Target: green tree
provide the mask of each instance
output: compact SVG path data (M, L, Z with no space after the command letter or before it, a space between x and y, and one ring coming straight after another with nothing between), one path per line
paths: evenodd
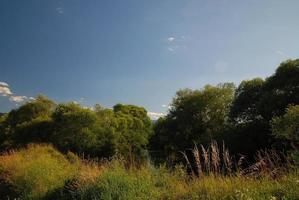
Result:
M60 150L65 151L71 151L79 153L83 153L84 152L88 154L92 152L92 148L96 143L96 137L97 125L96 127L97 118L96 114L91 109L83 108L79 105L74 103L69 103L67 104L59 104L55 110L52 116L55 129L51 140Z
M35 98L37 99L27 102L18 108L11 111L6 115L2 119L0 130L1 138L3 138L2 144L6 144L2 147L7 146L4 148L9 148L13 146L22 146L30 142L45 142L51 133L51 114L55 108L56 104L45 96L40 95Z
M98 119L97 122L98 131L97 132L97 155L99 155L105 157L110 157L114 155L118 152L118 147L119 135L117 132L117 120L114 113L112 109L106 109L102 107L97 104L94 109Z
M261 119L261 116L258 110L257 105L262 95L262 89L264 84L264 80L260 78L254 78L256 79L242 81L240 85L238 87L235 92L235 96L231 106L230 113L230 119L236 123L248 123L248 122Z
M194 143L208 144L213 139L217 138L223 131L226 125L228 118L228 114L231 102L232 102L234 93L234 85L230 83L226 83L224 84L220 84L216 86L207 85L201 90L194 90L186 89L178 91L171 104L171 109L165 118L157 121L154 128L155 134L151 140L151 150L156 151L161 151L175 159L176 155L179 151L183 151L189 148L193 147Z
M118 104L114 106L113 110L115 114L117 124L116 129L119 136L118 148L118 152L123 155L131 158L131 160L138 158L142 159L146 154L146 146L148 143L149 138L152 132L152 126L151 121L147 114L147 112L144 108L132 105Z
M281 140L274 138L271 132L271 127L270 122L273 117L278 117L283 115L289 105L294 105L299 104L299 59L295 60L288 60L280 64L275 73L264 81L258 78L251 80L242 82L236 90L235 97L230 112L231 129L227 133L225 139L227 143L231 144L232 149L236 152L252 156L258 149L271 148L275 147L281 149L283 145ZM240 141L247 141L246 145L239 145Z
M296 160L297 164L299 164L299 105L295 105L297 106L290 106L286 109L286 113L283 115L279 117L275 117L271 120L271 124L272 132L273 133L275 137L284 141L287 143L287 146L290 150L294 159Z
M263 86L262 95L261 99L258 103L258 108L261 114L266 120L270 121L274 117L283 115L285 113L286 109L289 105L295 105L299 104L299 59L295 60L289 60L282 62L273 75L267 78Z
M254 155L257 150L265 148L270 146L272 138L268 123L262 116L258 107L261 98L263 94L263 89L265 82L262 78L256 78L255 79L242 81L235 91L235 96L231 106L229 115L231 124L229 128L224 135L223 139L227 145L229 145L231 152L236 153L244 154L250 157ZM239 142L241 141L247 141L245 142Z

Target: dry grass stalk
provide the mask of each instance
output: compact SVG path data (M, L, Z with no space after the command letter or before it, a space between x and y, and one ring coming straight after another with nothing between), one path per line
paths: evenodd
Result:
M218 173L220 172L220 157L218 145L215 141L213 141L210 146L211 148L211 164L212 172L217 174Z
M243 155L242 154L238 160L237 164L236 169L238 173L241 173L243 166L244 162L246 161L246 157Z
M227 173L227 174L231 174L232 172L232 159L229 153L228 149L225 148L225 145L223 141L223 159L224 167Z
M200 159L200 152L196 144L194 148L192 151L193 155L195 159L195 162L197 170L197 175L200 176L203 174L202 167Z
M204 163L206 173L208 173L209 175L210 169L210 161L209 156L210 158L209 154L209 150L206 150L202 144L201 146L202 152Z
M185 152L179 152L182 153L182 154L185 159L187 163L188 168L191 170L191 173L193 177L195 175L193 169L193 168L188 158L188 157Z
M258 177L265 176L271 176L269 177L274 178L278 177L289 169L290 165L290 163L288 159L285 155L274 150L262 150L257 152L256 159L256 163L255 163L242 171L242 174L246 176Z
M213 174L220 174L221 172L224 174L231 174L233 170L233 164L232 159L228 151L223 144L223 149L220 150L218 146L217 142L213 141L209 147L206 149L202 144L200 149L199 150L196 144L192 150L192 154L194 158L194 163L191 163L186 153L181 152L183 155L186 161L188 168L192 169L192 173L196 172L196 175L201 176L205 174L208 175L212 173Z
M228 150L223 142L222 149L219 148L217 142L213 141L210 146L206 150L202 144L199 150L195 144L195 146L192 151L192 154L194 158L194 163L191 163L186 153L181 152L185 158L188 168L190 168L192 175L196 175L195 174L199 176L213 174L217 175L221 174L226 175L231 175L236 173L240 175L254 177L268 176L269 177L274 178L278 177L289 170L291 165L289 160L283 153L272 150L264 150L258 151L255 158L256 162L248 167L245 168L244 163L246 160L244 155L241 155L237 163L233 163L233 160Z

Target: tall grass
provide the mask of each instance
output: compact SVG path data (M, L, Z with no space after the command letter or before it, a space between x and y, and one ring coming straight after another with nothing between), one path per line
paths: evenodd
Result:
M263 175L257 176L245 173L243 169L235 170L233 160L224 144L221 149L213 143L213 147L205 148L193 148L194 162L188 162L193 168L194 176L190 176L184 166L178 165L173 169L168 169L164 165L157 167L147 164L136 167L127 165L127 161L120 158L115 158L110 161L103 161L79 160L77 156L70 153L64 156L50 146L36 145L0 156L0 164L1 168L0 179L5 181L2 187L14 191L16 195L11 195L9 199L18 198L22 199L65 200L81 199L102 200L197 200L264 200L297 200L299 196L299 173L296 169L283 171L279 169L282 173L275 177ZM275 164L274 160L280 163L278 158L274 159L269 152L261 152L257 157L257 163L262 160L269 165L267 174L277 170L279 165ZM7 195L0 198L1 199L8 199ZM284 168L283 164L280 168Z
M1 194L3 199L6 196L18 196L24 199L39 199L44 197L48 193L58 188L63 187L64 182L74 176L76 172L77 165L68 161L65 156L64 156L49 145L30 145L27 149L23 149L18 151L12 151L0 156L0 177L2 184L2 192L6 193L8 194ZM3 185L10 185L11 190L7 192L7 188L3 188Z
M244 166L245 157L241 156L237 162L234 157L230 155L229 151L223 143L222 148L213 140L208 148L204 148L202 144L200 150L196 144L192 151L192 160L185 152L181 152L186 162L186 166L191 170L191 175L201 177L206 175L223 176L227 176L238 175L255 177L268 176L275 178L281 175L286 174L289 170L293 168L292 163L283 153L273 150L262 150L258 151L255 157L256 162L248 166Z

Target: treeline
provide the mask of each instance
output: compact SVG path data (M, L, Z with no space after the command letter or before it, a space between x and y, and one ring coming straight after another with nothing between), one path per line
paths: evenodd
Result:
M85 155L89 157L110 157L117 154L120 154L133 160L143 159L146 155L145 149L152 132L152 125L145 109L138 106L117 104L111 109L105 109L97 104L94 109L84 108L78 104L73 103L57 104L46 97L40 95L34 100L26 103L18 108L11 111L2 117L0 121L1 145L2 151L23 147L30 143L50 143L63 152L71 151L81 155Z
M296 160L299 161L299 66L299 59L295 60L288 60L280 64L273 75L265 79L259 78L242 81L236 89L233 83L226 83L215 86L206 85L202 90L194 90L186 89L178 91L172 101L170 110L166 117L159 119L154 128L154 135L151 139L150 145L152 150L159 150L156 157L164 159L169 158L171 162L179 159L179 152L191 150L195 144L202 144L206 147L213 140L217 140L220 144L224 141L225 145L229 147L230 151L236 155L247 156L248 160L252 159L257 151L263 149L275 149L288 154Z
M299 159L299 59L284 61L276 70L274 74L264 80L260 78L242 81L238 87L231 83L223 83L216 86L207 85L200 90L183 89L178 91L172 101L167 115L152 123L145 109L137 106L117 104L110 110L97 105L92 109L86 108L74 103L58 104L43 96L38 96L35 100L28 102L21 106L0 117L0 147L2 151L25 146L30 143L50 143L63 152L70 151L92 157L107 158L119 154L132 161L142 161L150 156L152 160L172 163L179 161L182 157L180 152L188 150L199 144L206 146L213 140L226 144L232 153L246 155L250 160L259 149L275 149L288 153L294 160Z

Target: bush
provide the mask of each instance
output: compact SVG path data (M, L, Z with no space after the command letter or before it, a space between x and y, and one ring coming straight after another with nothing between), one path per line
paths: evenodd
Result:
M22 199L42 199L46 194L64 186L65 181L72 178L75 174L78 167L76 164L72 164L60 153L51 146L47 145L30 145L28 148L19 150L20 151L6 153L0 157L0 177L2 184L10 185L13 190L10 192L19 194ZM11 194L6 194L9 198Z
M286 109L286 113L283 115L279 117L274 117L271 122L272 132L278 139L283 140L287 142L287 148L290 149L291 157L293 158L297 165L299 165L299 113L299 105L295 105L297 106L290 106Z

